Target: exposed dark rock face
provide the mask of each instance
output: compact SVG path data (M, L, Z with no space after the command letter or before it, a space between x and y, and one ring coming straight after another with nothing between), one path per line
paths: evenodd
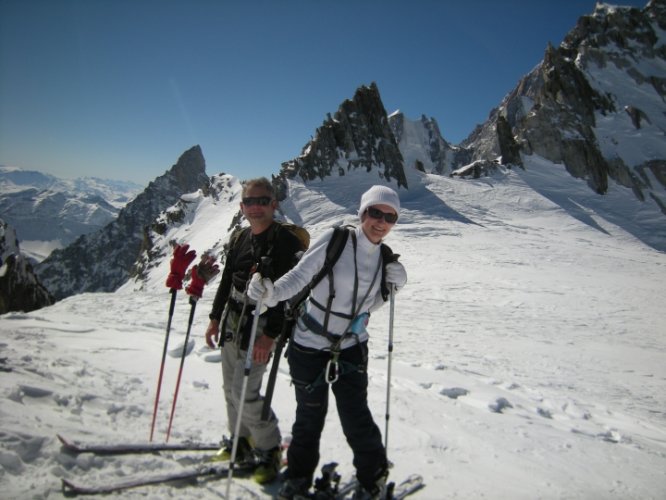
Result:
M499 116L497 123L497 133L498 143L501 155L501 163L505 165L513 164L518 165L522 165L522 160L520 156L520 149L513 137L511 127L508 122L503 116Z
M20 254L18 241L15 230L0 218L0 315L12 311L20 311L29 312L53 304L56 300L39 281L27 259Z

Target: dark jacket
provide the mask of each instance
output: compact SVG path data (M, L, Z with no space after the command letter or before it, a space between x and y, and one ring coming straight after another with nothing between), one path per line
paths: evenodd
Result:
M210 319L221 321L224 308L229 300L229 306L240 309L242 305L235 302L230 296L232 286L242 294L245 290L247 282L258 263L262 262L261 257L269 257L267 262L258 269L264 277L268 277L275 281L295 265L297 259L296 254L301 250L301 244L297 237L276 221L268 229L257 235L252 234L249 227L242 230L237 236L233 237L226 260L221 281L214 300ZM284 305L280 303L276 306L268 309L262 316L266 318L266 327L263 333L274 339L280 334L284 316ZM243 330L243 337L249 337L252 321L247 321ZM253 308L249 304L246 308L246 316L252 315ZM247 344L247 339L243 339L243 344Z

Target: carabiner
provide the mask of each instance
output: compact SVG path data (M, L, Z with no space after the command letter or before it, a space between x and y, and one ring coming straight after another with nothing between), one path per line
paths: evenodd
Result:
M325 379L328 384L331 385L337 381L339 377L339 368L337 360L337 355L329 360L326 366L326 370Z

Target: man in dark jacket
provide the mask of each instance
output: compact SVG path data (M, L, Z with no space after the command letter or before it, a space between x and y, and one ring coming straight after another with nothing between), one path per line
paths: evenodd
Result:
M250 226L232 235L221 282L214 301L209 324L205 334L207 344L214 349L219 339L222 356L223 384L227 411L229 432L232 436L218 454L220 461L231 457L233 439L239 411L242 415L238 440L236 461L240 463L252 460L255 454L259 463L254 472L254 479L261 484L272 481L277 475L281 460L281 438L277 419L272 409L267 420L261 420L263 398L260 393L263 376L274 348L275 338L280 334L284 317L282 303L269 308L260 315L252 356L253 362L248 378L245 401L241 403L240 398L245 375L245 364L256 302L246 296L247 284L254 272L260 271L277 279L294 265L301 245L297 237L274 220L277 203L271 183L265 177L244 182L240 207Z

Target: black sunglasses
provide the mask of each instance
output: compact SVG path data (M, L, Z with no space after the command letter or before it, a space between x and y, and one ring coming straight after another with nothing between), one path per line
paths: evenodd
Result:
M272 202L272 198L268 196L261 196L257 197L242 197L242 203L246 206L260 205L261 206L267 206Z
M369 207L366 211L369 216L374 219L384 219L387 223L392 224L396 223L398 219L398 215L393 213L387 213L373 207Z

